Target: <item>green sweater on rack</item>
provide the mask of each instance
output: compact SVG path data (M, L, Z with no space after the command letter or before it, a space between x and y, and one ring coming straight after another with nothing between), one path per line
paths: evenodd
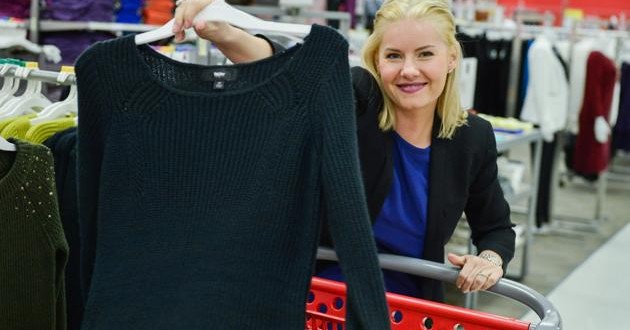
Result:
M109 329L158 330L305 329L305 308L318 240L321 216L327 219L349 288L346 329L389 329L388 312L359 169L354 109L348 60L348 44L335 30L315 25L303 43L259 62L223 67L210 67L176 62L145 46L135 46L133 35L93 45L76 63L79 103L78 154L79 210L87 301L81 330Z
M68 253L68 248L59 216L54 179L52 153L45 147L11 139L17 145L17 152L0 151L0 330L66 330L66 317L64 272Z

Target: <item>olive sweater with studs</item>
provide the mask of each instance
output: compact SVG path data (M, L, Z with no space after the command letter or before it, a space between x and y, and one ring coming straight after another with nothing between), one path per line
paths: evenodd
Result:
M135 46L133 35L93 45L76 63L79 103L78 154L79 208L82 242L84 287L87 297L82 330L104 329L133 330L188 329L305 329L305 308L316 252L321 215L327 218L348 285L347 329L389 329L387 306L360 175L347 43L335 30L315 24L303 43L261 61L230 66L205 66L176 62L155 52L149 46Z
M0 151L0 330L66 330L66 317L64 272L68 254L68 247L60 220L57 206L52 155L46 146L34 145L24 141L10 139L16 146L17 152Z

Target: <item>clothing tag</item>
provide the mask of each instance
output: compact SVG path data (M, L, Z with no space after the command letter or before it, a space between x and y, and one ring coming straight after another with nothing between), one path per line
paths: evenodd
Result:
M215 80L213 84L213 89L224 89L225 83L223 80Z
M200 78L205 81L214 81L219 80L228 81L232 81L236 80L237 76L237 69L233 68L210 68L208 69L203 69L200 74Z
M210 69L206 69L201 72L201 79L207 81L213 81L213 89L218 90L225 89L226 82L232 81L236 79L237 74L237 70L233 68L214 68Z

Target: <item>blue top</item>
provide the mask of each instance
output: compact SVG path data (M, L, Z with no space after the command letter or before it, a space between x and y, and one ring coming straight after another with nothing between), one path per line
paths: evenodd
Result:
M394 142L393 154L394 164L394 173L390 191L374 224L373 228L379 251L418 258L422 257L423 253L427 214L430 148L418 148L407 142L394 131L392 135ZM387 291L416 297L421 296L420 288L416 286L415 282L410 275L394 272L384 271L384 277ZM318 273L319 276L335 280L343 280L339 267L335 266Z

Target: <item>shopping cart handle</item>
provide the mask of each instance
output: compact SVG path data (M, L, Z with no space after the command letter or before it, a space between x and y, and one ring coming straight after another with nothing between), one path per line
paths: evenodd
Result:
M561 318L558 312L548 299L536 291L520 283L508 279L502 278L493 286L486 290L494 293L513 299L531 308L541 319L538 324L532 323L529 329L544 330L557 330L562 329ZM402 256L387 254L380 254L378 255L381 268L424 277L451 283L455 283L460 269L436 262ZM333 249L320 247L317 252L317 259L322 260L337 261L338 259Z

